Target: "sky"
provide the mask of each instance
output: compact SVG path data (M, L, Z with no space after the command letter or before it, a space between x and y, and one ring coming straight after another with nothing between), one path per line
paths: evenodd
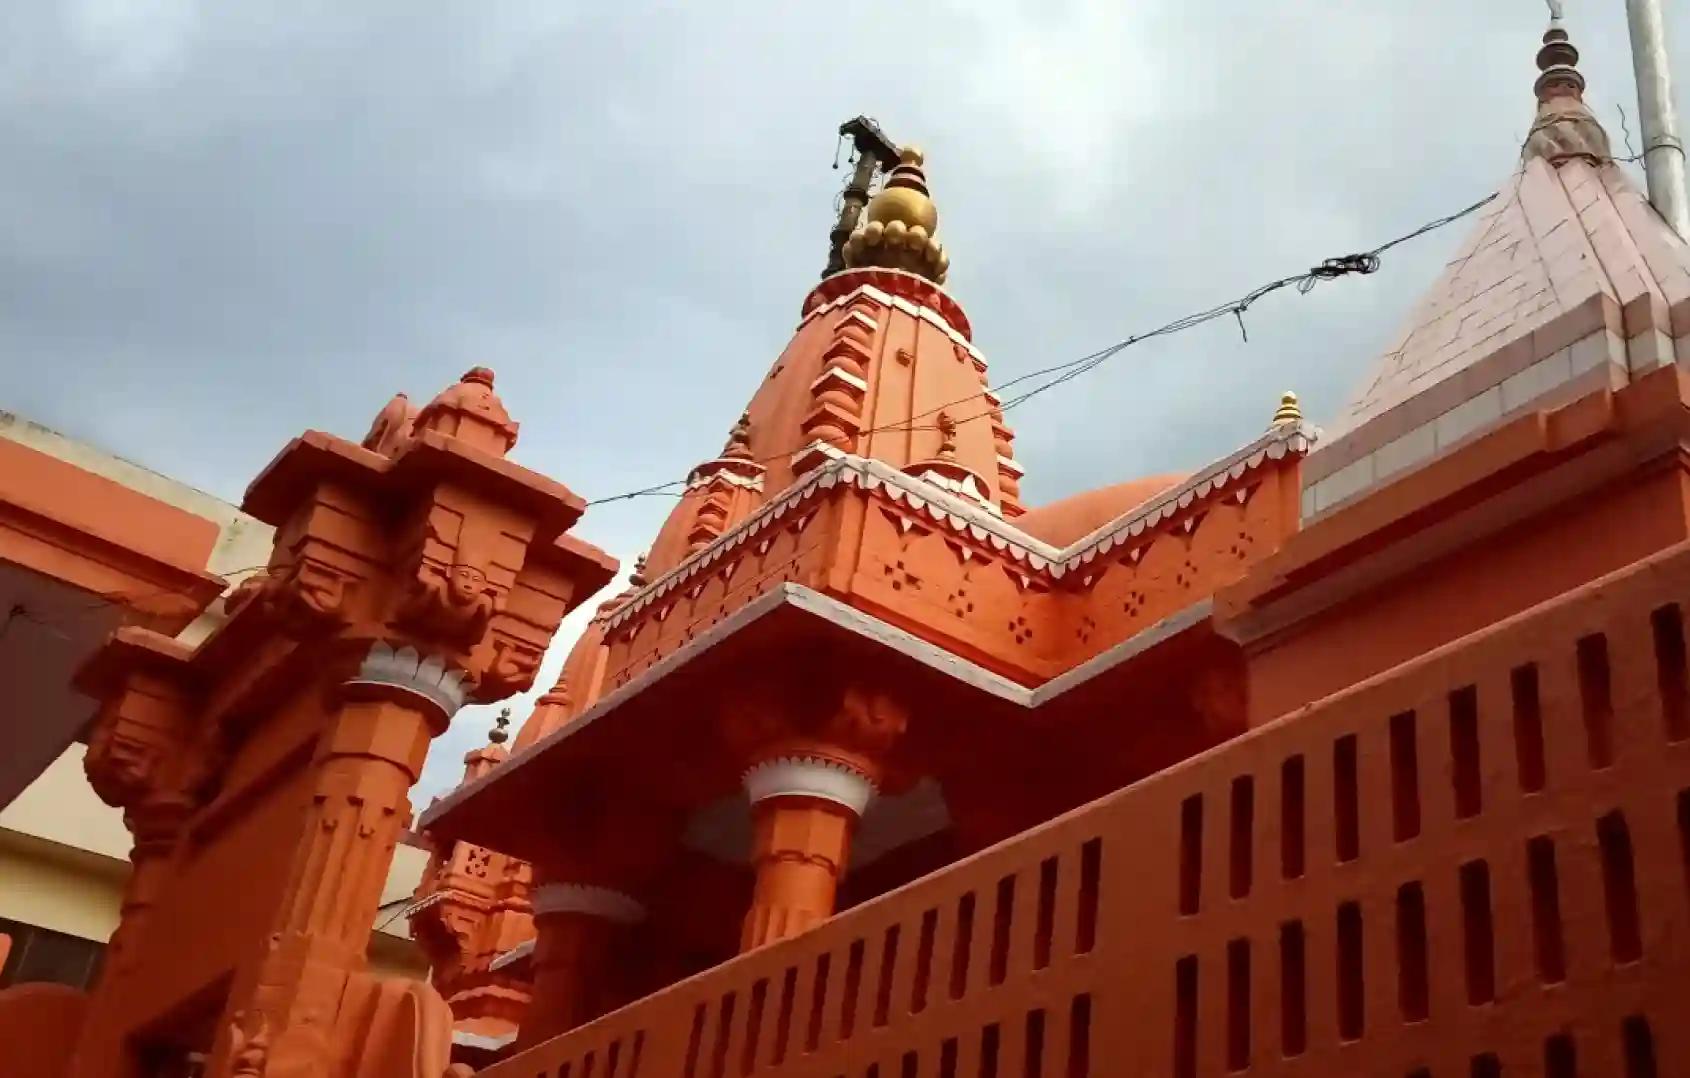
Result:
M0 5L0 406L232 501L289 438L310 427L358 438L395 390L425 401L472 365L488 365L522 433L512 458L595 498L676 478L713 453L785 340L823 263L842 171L833 169L838 123L867 113L897 141L922 145L958 298L998 381L1066 360L1347 252L1368 248L1483 198L1509 176L1532 117L1533 56L1548 13L1540 0L1122 0L614 3L65 0ZM1230 320L1126 350L1103 367L1012 412L1028 505L1139 475L1192 470L1255 438L1288 388L1317 423L1335 416L1465 233L1460 223L1390 252L1379 273L1268 297L1247 315L1248 341ZM1618 106L1637 124L1623 4L1566 0L1592 107L1624 153ZM576 532L631 564L674 503L658 496L593 507ZM471 710L435 745L417 804L454 782L489 717ZM1690 77L1690 4L1667 3L1668 27L1683 100ZM540 678L548 685L586 610L571 617Z

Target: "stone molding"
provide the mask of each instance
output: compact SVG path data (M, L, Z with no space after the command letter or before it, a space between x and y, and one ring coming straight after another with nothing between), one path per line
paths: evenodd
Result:
M469 690L465 683L465 672L449 666L444 660L433 656L424 657L414 648L408 645L395 649L383 640L372 644L355 677L346 682L347 686L380 686L397 689L419 697L440 710L448 721L464 705Z
M785 756L764 761L746 770L742 780L752 806L773 797L805 797L829 801L847 808L860 817L876 793L875 783L859 772L839 762L812 756Z
M533 892L532 907L534 917L565 913L575 913L599 918L613 923L626 925L638 923L646 917L646 907L627 893L611 888L589 884L553 882L539 885Z
M734 549L757 538L780 522L815 511L809 505L817 495L836 486L856 487L904 505L942 527L985 544L1019 564L1027 576L1056 581L1224 489L1242 502L1247 495L1244 478L1269 462L1308 455L1320 436L1317 429L1301 422L1274 427L1246 447L1200 471L1177 486L1061 549L1026 533L980 505L874 459L846 453L826 445L813 446L829 459L805 474L749 517L631 596L606 621L606 632L614 632L645 609L728 555Z

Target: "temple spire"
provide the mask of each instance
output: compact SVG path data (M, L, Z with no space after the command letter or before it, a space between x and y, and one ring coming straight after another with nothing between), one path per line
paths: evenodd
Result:
M950 259L935 237L939 213L929 194L924 169L924 153L916 147L905 147L899 151L899 162L880 191L867 203L868 223L845 242L844 261L851 268L876 266L907 270L940 284L944 282Z
M1542 158L1553 165L1577 156L1599 163L1612 159L1608 136L1583 99L1586 81L1577 67L1579 54L1563 25L1560 0L1550 0L1550 22L1535 60L1540 73L1533 85L1538 104L1537 114L1522 151L1522 159Z

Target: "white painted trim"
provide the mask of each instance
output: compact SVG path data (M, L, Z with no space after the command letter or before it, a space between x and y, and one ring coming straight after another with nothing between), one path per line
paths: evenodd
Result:
M535 942L532 938L519 944L494 958L489 965L489 972L496 972L514 965L531 956L535 947Z
M466 675L463 671L450 667L443 659L434 656L422 657L413 646L405 645L396 650L383 640L372 644L355 677L346 682L346 686L375 685L396 688L420 697L439 709L448 721L464 705L468 691L464 683Z
M844 806L860 817L876 793L875 785L863 774L841 763L812 756L780 757L759 763L747 770L742 777L748 798L753 806L772 797L789 796L819 799Z
M455 1029L452 1034L452 1043L455 1045L491 1051L499 1050L513 1043L516 1038L516 1034L509 1034L498 1037L483 1035Z
M587 728L758 621L790 606L902 655L989 696L1028 710L1039 708L1131 658L1209 619L1213 601L1204 599L1149 626L1064 675L1033 690L849 605L799 585L783 582L767 590L682 647L653 664L632 681L608 693L577 717L487 774L452 790L424 812L416 828L423 831L489 781L509 779L513 772L534 764L553 743L582 733Z
M769 499L762 508L632 596L608 618L605 630L611 632L740 546L787 517L813 497L838 485L856 486L906 506L954 532L967 535L1026 567L1030 574L1056 580L1116 548L1214 492L1229 487L1242 491L1243 477L1269 461L1308 454L1319 432L1303 423L1275 427L1243 449L1193 475L1190 479L1065 547L1057 548L1023 531L983 506L878 460L845 453L820 441L795 455L795 461L816 452L830 459L799 477L780 494Z
M553 882L539 885L533 892L532 911L536 917L560 913L575 913L595 917L620 924L635 924L646 917L646 909L638 900L619 890L591 884Z

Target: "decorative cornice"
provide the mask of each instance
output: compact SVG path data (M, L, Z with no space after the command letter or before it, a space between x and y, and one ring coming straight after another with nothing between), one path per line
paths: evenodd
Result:
M914 303L903 297L895 296L872 284L866 283L807 310L799 321L799 328L821 315L845 306L858 297L865 297L886 307L896 309L935 326L957 347L962 349L977 363L985 363L983 353L975 346L966 333L954 326L944 313L927 306ZM955 308L955 303L936 286L924 281L925 287L939 293ZM956 307L956 314L961 315L960 307Z
M1268 462L1307 455L1319 435L1313 427L1301 422L1275 427L1239 451L1195 474L1183 483L1063 548L1054 547L1020 530L997 513L874 459L857 456L823 445L814 448L830 459L803 475L751 516L634 594L606 620L607 632L616 630L653 603L676 590L739 547L801 511L817 495L840 485L859 488L900 504L959 535L965 535L1020 564L1028 575L1055 581L1219 491L1230 488L1243 498L1245 477Z
M766 467L752 462L730 458L717 458L697 466L689 476L686 485L686 490L695 490L719 480L729 485L759 492L763 491Z
M423 657L409 644L396 649L383 640L372 644L355 677L346 682L346 686L380 686L397 689L421 698L440 710L448 721L464 705L468 691L465 681L465 672L448 666L444 660L433 656Z
M770 798L787 796L820 799L844 806L860 817L877 791L874 783L857 770L837 761L811 756L783 756L764 761L746 770L742 779L748 798L753 805Z
M611 888L589 884L553 882L539 885L534 891L532 901L533 915L539 917L550 914L573 913L595 917L618 924L635 924L647 917L644 905L627 893Z

